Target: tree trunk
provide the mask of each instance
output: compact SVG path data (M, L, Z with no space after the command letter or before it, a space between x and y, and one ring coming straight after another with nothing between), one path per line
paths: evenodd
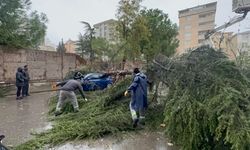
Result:
M124 70L126 62L126 57L124 56L122 61L121 70Z
M156 82L155 87L156 85L155 91L153 95L153 101L157 102L158 96L158 91L160 82Z

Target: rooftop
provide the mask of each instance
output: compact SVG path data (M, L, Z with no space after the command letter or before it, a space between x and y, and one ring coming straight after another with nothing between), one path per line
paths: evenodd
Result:
M117 21L113 19L109 19L109 20L104 21L93 25L94 27L102 24L111 23L115 22Z
M216 10L217 2L213 2L211 3L206 4L202 5L199 5L194 7L181 10L179 12L180 15L186 14L190 13L197 12L197 13L205 11L204 9L215 10Z

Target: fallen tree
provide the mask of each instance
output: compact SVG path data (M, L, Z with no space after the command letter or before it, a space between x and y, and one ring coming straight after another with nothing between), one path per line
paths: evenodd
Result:
M122 80L110 88L103 91L97 91L86 94L89 100L88 103L79 97L78 97L80 109L79 113L73 113L73 108L70 103L66 103L63 108L64 112L61 116L55 117L51 117L54 124L52 129L39 134L36 134L34 139L20 145L15 148L17 150L32 150L37 149L44 148L46 145L50 147L67 142L67 141L80 140L88 138L92 138L94 139L102 137L106 135L110 135L117 136L121 133L136 130L132 126L132 122L129 109L129 104L130 98L123 96L124 92L127 88L131 81L131 76ZM149 113L146 119L147 127L155 129L157 125L159 127L162 122L163 118L163 113L164 107L161 105L157 105L159 106L149 107ZM51 99L50 104L50 109L49 114L53 115L54 110L55 112L56 103L58 98L56 96Z
M250 100L249 93L250 82L241 72L233 62L229 61L225 55L221 52L208 47L201 47L180 57L172 59L164 59L164 61L155 61L152 70L157 73L156 78L160 79L163 83L167 84L169 89L163 105L150 105L145 124L155 130L164 120L166 126L165 133L176 145L188 150L197 150L204 149L208 150L221 149L232 149L239 150L250 149ZM116 135L121 132L134 130L131 126L131 119L128 107L129 98L123 97L123 93L131 82L131 78L126 78L105 91L94 92L88 94L90 101L86 102L81 99L79 100L80 108L80 112L74 115L72 105L66 104L64 108L65 114L52 120L55 124L52 129L37 135L35 138L27 142L16 147L16 149L21 150L38 149L47 145L52 146L72 140L90 138L98 138L107 135ZM57 98L55 96L50 103L50 112L54 112L56 102Z
M176 144L187 150L197 150L204 149L208 150L221 149L230 149L241 150L250 149L250 101L249 92L250 83L248 79L243 75L237 67L234 62L229 61L225 55L221 52L208 47L200 47L193 51L171 60L169 59L163 62L159 62L155 61L154 68L156 70L161 70L160 74L157 76L169 86L169 93L166 98L165 111L164 116L165 114L166 133Z

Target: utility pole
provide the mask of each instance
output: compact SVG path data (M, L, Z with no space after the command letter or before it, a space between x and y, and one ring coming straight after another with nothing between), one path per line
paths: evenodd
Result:
M63 51L61 51L61 80L63 80L63 64L64 66L63 61L63 54L64 56Z
M65 49L64 45L63 40L62 38L61 47L61 51L60 49L61 53L61 80L63 80L63 74L64 62L63 64L64 58L63 60L64 56L63 57Z

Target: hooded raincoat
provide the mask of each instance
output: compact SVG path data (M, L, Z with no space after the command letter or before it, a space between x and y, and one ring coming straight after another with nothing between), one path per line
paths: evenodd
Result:
M146 75L142 73L137 73L139 74L136 74L131 85L129 86L128 91L130 91L132 97L131 100L131 106L135 111L139 111L141 109L146 109L148 107L147 98L147 79Z

